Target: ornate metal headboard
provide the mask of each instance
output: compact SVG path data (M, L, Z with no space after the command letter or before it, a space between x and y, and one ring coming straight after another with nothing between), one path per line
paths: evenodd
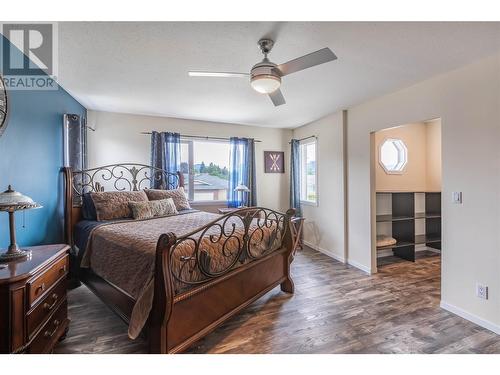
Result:
M174 173L168 172L162 169L142 164L128 163L123 164L115 164L78 171L72 171L72 179L71 181L74 197L79 198L85 193L89 192L110 191L138 191L146 188L173 189L183 185L183 178L181 172Z
M131 163L120 163L82 170L78 171L74 171L68 167L63 168L65 179L65 198L66 236L69 243L72 243L72 230L79 218L83 194L89 192L112 191L137 191L147 188L170 189L174 189L178 187L184 187L184 179L181 172L171 173L159 168L143 164Z

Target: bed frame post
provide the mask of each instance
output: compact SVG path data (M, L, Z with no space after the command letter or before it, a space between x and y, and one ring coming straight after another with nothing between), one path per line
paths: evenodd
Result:
M73 194L72 177L73 173L71 167L63 167L65 187L64 218L64 226L65 240L67 244L73 245L73 226L72 221L73 217L72 212L73 198Z
M153 303L150 318L149 335L150 353L159 353L164 354L168 353L167 336L167 325L172 312L174 291L171 275L170 260L170 250L176 241L176 237L174 233L161 234L157 244L155 262L154 291Z
M291 219L295 214L295 208L290 208L292 209L287 210L285 218L285 224L286 232L283 241L283 245L287 250L286 254L287 258L285 273L286 279L282 282L280 286L282 291L288 293L294 293L294 285L293 281L291 277L290 268L292 262L294 258L293 253L293 241L291 224Z
M179 182L178 185L178 187L183 187L183 189L185 185L184 184L184 176L179 170L177 173Z

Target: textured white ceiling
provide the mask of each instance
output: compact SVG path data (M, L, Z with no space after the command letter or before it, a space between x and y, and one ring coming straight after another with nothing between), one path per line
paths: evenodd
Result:
M500 23L371 23L313 22L303 23L233 22L193 22L135 23L92 22L88 23L59 23L59 82L88 109L275 127L295 127L315 120L333 112L458 67L500 51ZM269 98L253 91L245 78L188 78L187 70L205 70L249 72L251 66L263 58L256 42L263 36L270 36L277 42L269 58L274 62L281 63L324 47L330 47L338 57L336 61L302 71L283 78L282 91L287 101L286 105L274 107Z

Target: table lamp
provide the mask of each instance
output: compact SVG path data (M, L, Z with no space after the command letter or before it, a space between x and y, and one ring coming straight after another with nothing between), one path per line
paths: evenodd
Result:
M13 190L11 186L9 185L7 190L0 194L0 211L5 211L9 213L10 244L6 253L0 254L0 262L6 262L20 259L27 256L30 252L20 249L16 242L15 226L14 215L15 211L42 207L31 199L31 198Z
M250 190L246 185L240 184L233 190L241 194L240 205L238 208L241 208L246 207L243 202L244 202L244 198L243 194L247 192L250 192Z

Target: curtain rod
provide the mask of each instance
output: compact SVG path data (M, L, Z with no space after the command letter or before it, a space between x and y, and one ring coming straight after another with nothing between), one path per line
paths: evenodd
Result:
M192 138L210 140L208 139L217 140L226 140L226 141L230 140L230 138L222 137L203 136L185 135L181 134L180 136L183 138ZM147 135L151 135L153 133L149 132L141 132L141 134ZM254 142L263 142L260 140L254 140Z
M302 141L306 140L310 138L317 138L317 137L316 135L313 135L299 139L298 140L299 142ZM288 143L291 144L291 141Z

